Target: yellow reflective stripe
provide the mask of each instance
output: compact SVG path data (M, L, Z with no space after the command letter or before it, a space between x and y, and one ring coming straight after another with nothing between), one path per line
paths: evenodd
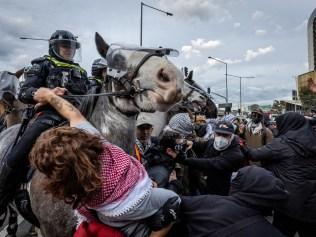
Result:
M89 77L89 80L93 81L91 80L93 80L100 84L103 84L103 80L100 78L93 77Z
M79 66L71 64L70 64L63 62L59 61L53 57L48 55L48 56L45 57L52 62L55 66L60 67L72 68L76 68L82 73L86 72L85 71L84 69Z
M93 79L95 80L100 84L104 83L103 82L102 79L97 78Z

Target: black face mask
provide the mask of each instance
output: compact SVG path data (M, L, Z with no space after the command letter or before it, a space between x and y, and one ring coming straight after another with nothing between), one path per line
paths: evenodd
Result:
M262 116L258 114L253 114L251 115L251 119L254 123L258 123L262 121Z
M174 150L178 152L186 152L187 147L187 143L185 142L186 143L177 144L175 145Z
M194 124L194 129L196 133L196 134L198 137L202 137L206 134L207 130L207 124Z

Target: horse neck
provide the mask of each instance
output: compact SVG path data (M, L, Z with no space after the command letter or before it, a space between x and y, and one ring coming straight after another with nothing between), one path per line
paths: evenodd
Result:
M135 136L136 116L127 116L119 111L110 101L108 97L101 96L99 97L90 119L91 123L105 136L108 141L122 148L126 153L132 154L133 152L135 141Z

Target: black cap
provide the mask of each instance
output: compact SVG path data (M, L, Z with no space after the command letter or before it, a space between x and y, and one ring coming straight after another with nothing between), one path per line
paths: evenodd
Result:
M234 133L234 128L232 124L228 122L224 121L219 121L216 125L215 129L213 130L217 133L225 134L230 135Z

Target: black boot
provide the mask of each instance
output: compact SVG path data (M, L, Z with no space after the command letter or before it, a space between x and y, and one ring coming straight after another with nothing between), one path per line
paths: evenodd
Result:
M18 172L16 172L11 168L8 166L7 162L3 162L1 167L0 168L0 215L5 212L9 202L12 201L15 192L18 187L19 183L19 176Z

